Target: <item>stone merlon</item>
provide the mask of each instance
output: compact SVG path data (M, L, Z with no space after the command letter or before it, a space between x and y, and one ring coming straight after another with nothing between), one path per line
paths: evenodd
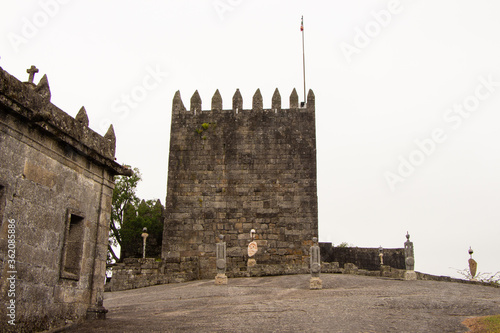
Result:
M69 145L98 164L103 165L112 170L115 175L132 175L132 170L115 162L115 147L116 141L113 129L109 129L107 134L103 137L88 127L88 118L85 108L82 107L75 118L69 115L50 102L51 94L46 74L43 76L38 85L28 82L21 82L0 67L0 107L12 113L24 121L30 122L33 126L38 127L61 142Z
M182 112L192 112L193 115L198 115L202 112L210 111L225 112L232 110L236 113L243 111L243 100L239 89L237 89L232 98L232 109L228 110L223 110L223 103L221 95L217 88L212 98L210 110L202 110L202 101L198 90L195 91L190 100L190 107L189 111L185 108L179 90L175 93L172 106L173 114L178 114ZM271 111L278 112L287 109L282 109L282 102L279 90L276 88L271 100L271 108L266 110L263 106L263 99L260 89L256 90L252 98L252 107L249 111ZM299 107L298 95L295 87L289 97L289 110L293 110L310 111L314 112L315 108L315 97L312 90L308 91L306 107Z

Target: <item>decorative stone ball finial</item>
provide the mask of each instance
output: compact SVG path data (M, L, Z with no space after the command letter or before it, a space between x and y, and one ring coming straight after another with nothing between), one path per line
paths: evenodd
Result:
M141 235L141 236L143 239L143 258L145 258L146 254L146 240L149 235L147 232L147 228L145 226L142 231L144 232Z
M472 280L476 280L473 278L476 276L477 270L477 263L472 257L473 251L471 247L470 247L468 251L469 255L470 253L470 258L468 261L469 265L469 269L471 277Z

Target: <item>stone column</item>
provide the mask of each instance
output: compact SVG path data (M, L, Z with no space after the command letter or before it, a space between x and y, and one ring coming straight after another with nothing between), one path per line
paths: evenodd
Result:
M254 240L256 231L253 228L250 232L250 235L251 241L248 246L248 254L249 258L247 263L247 267L254 267L256 264L256 260L252 257L257 253L258 249L258 246L256 242Z
M314 236L313 240L313 244L310 249L310 268L311 272L310 285L310 289L322 289L322 281L319 276L321 271L321 264L320 249L318 243L318 238Z
M406 236L407 240L404 244L405 258L406 272L405 270L404 279L407 280L416 280L417 276L414 270L414 253L413 244L414 243L409 240L410 236L408 232Z
M225 276L226 266L226 243L222 241L224 237L223 235L219 235L220 242L216 244L216 264L217 274L215 278L215 284L218 285L226 285L228 279L226 275Z
M147 228L145 226L143 229L143 234L142 232L141 236L143 239L143 254L142 258L145 258L146 252L146 240L149 235L147 232Z
M468 260L470 275L470 279L473 281L477 281L477 279L475 278L477 271L477 263L472 257L473 251L471 247L469 249L470 259Z

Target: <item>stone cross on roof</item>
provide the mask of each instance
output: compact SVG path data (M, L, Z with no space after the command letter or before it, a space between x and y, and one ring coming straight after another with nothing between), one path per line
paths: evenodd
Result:
M27 73L29 73L29 83L33 83L35 74L39 72L39 69L36 68L36 66L32 65L31 68L27 69Z

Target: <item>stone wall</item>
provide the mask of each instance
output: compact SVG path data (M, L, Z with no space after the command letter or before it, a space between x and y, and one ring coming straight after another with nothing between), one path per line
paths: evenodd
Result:
M296 90L290 95L290 109L281 109L281 98L276 88L272 101L272 109L264 109L261 95L259 90L254 94L252 110L244 110L240 91L235 92L231 109L223 109L222 100L218 91L213 96L210 110L202 111L201 100L197 91L192 97L190 111L186 110L178 91L173 99L168 178L162 258L166 260L181 260L186 257L198 257L200 278L213 278L215 274L215 244L219 234L224 235L227 246L227 271L234 275L245 275L247 270L247 246L250 241L250 230L255 229L259 249L255 258L258 264L283 266L299 272L308 267L308 252L313 239L318 233L316 168L315 117L315 98L313 92L309 91L306 107L299 108Z
M157 260L153 258L128 258L124 259L123 263L118 263L113 266L113 275L110 281L106 286L106 291L112 291L125 290L139 288L161 284L173 283L189 281L199 279L199 265L197 257L188 258L184 257L182 261L176 262L172 260L167 261Z
M84 107L74 119L50 102L50 92L46 75L37 86L29 82L22 83L0 68L0 228L1 300L0 316L5 324L7 304L15 299L15 322L17 331L32 331L45 329L62 324L66 321L84 318L88 310L95 308L104 290L105 269L114 174L127 174L128 170L114 162L115 138L111 127L104 138L88 128L88 120ZM14 290L6 277L12 277L15 282Z
M338 247L334 247L331 243L320 243L321 255L321 260L325 262L338 262L341 268L347 263L353 264L360 269L376 271L376 270L380 270L379 248ZM384 265L399 269L405 269L405 265L404 248L393 248L391 249L383 248L383 259Z

